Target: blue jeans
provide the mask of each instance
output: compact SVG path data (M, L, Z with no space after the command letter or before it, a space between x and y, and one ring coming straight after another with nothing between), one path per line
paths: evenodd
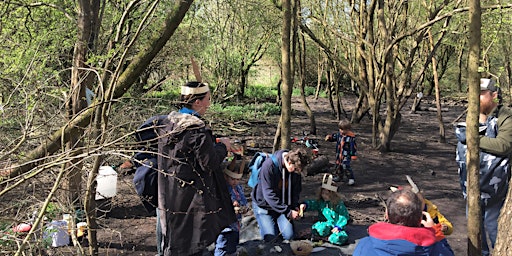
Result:
M289 240L293 239L294 231L292 222L283 214L278 213L271 210L266 210L261 208L253 201L252 203L253 211L259 226L261 236L267 243L275 240L280 234L284 240Z
M345 175L350 179L354 179L354 175L353 171L351 167L351 161L350 156L347 156L348 159L343 160L342 163L340 171L340 175L342 178L344 174Z
M496 240L498 228L498 220L502 206L503 206L504 202L499 202L501 203L496 203L492 205L482 205L482 215L483 219L482 232L482 256L486 256L490 255L490 248L494 248ZM491 243L490 247L487 241L487 235Z
M216 245L214 255L217 256L225 256L233 254L236 252L237 246L239 243L239 232L230 230L231 231L222 231L220 235L218 237L216 241Z

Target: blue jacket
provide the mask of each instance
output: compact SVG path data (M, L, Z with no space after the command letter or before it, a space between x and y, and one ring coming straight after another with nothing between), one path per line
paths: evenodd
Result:
M360 240L356 246L353 256L380 256L397 255L404 256L413 255L418 256L422 255L443 256L453 256L454 254L445 238L439 241L436 238L434 229L421 227L409 227L382 222L371 225L368 230L369 236Z
M509 160L512 149L512 112L507 107L497 107L493 114L488 117L486 123L480 125L481 129L480 140L480 186L482 202L486 205L491 205L500 204L505 200L508 189L510 177L510 165ZM466 153L467 149L466 140L466 127L463 125L456 125L456 136L458 140L456 155L456 160L459 168L460 184L465 198L466 196L466 179L467 175L466 164Z
M357 150L356 135L351 130L344 135L339 132L331 134L331 138L327 141L336 141L336 164L341 165L339 164L346 163L350 163L352 157L357 157Z
M259 182L254 188L251 194L252 199L260 208L268 210L270 215L273 213L283 214L287 215L292 210L298 207L299 203L299 198L302 188L301 184L302 180L301 175L296 173L291 173L286 170L283 160L283 154L287 150L281 150L274 153L277 159L279 171L277 173L273 167L272 157L268 157L263 164L259 173Z

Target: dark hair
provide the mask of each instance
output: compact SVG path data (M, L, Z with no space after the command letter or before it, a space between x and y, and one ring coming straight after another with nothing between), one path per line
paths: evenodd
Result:
M422 216L422 202L418 196L409 188L403 188L392 193L388 199L386 204L387 210L388 219L390 223L395 224L411 227L419 227L421 222Z
M338 128L342 130L351 130L351 122L347 119L344 119L340 120L338 124Z
M286 156L285 155L286 160L291 162L293 164L298 168L303 169L309 164L311 163L311 157L309 153L303 148L295 148L297 149L290 150Z
M192 105L195 100L201 100L208 94L206 93L200 93L202 94L197 94L181 95L179 104L178 104L180 108L183 107L192 108ZM196 88L202 87L204 86L208 86L208 84L200 82L194 81L190 82L189 82L184 85L185 87Z

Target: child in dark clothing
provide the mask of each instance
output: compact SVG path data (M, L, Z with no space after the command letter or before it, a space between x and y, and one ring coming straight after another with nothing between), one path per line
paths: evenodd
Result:
M343 119L338 123L339 132L327 135L325 138L326 141L336 141L336 172L333 181L338 182L346 175L348 179L348 185L353 185L355 182L353 171L351 167L351 160L357 159L357 150L356 137L355 133L351 129L351 122L347 119Z
M218 237L216 241L216 245L214 255L217 256L222 256L235 255L239 241L239 234L241 226L242 215L248 211L247 204L247 200L244 194L243 187L239 183L243 175L243 170L246 162L243 159L238 171L235 170L236 156L224 171L224 174L233 205L238 221L225 228Z

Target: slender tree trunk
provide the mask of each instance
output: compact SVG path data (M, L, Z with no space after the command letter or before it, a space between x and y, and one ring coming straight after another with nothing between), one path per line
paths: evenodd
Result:
M357 101L355 109L352 112L351 122L354 123L360 123L360 122L365 115L369 114L369 109L367 97L365 95L367 94L360 93Z
M307 101L307 98L305 94L305 83L306 61L306 43L303 35L298 37L300 43L298 49L299 49L298 54L299 66L298 64L299 83L301 98L301 100L307 115L310 121L310 127L309 134L316 135L317 133L316 123L314 114L309 105ZM300 1L296 0L296 6L295 10L300 9ZM297 17L299 17L297 13L293 16L297 18L294 19L296 23L298 21ZM296 30L297 26L294 26L294 34L298 35Z
M331 109L331 112L333 116L334 116L336 112L335 109L333 98L334 97L333 94L334 94L333 89L332 76L331 61L327 61L326 66L327 64L326 73L326 82L328 98Z
M481 255L482 243L482 216L480 204L481 201L480 196L479 173L480 169L479 158L479 140L478 131L479 115L480 75L478 72L480 56L481 38L481 15L480 0L469 0L469 18L470 22L469 37L468 79L469 88L468 99L467 129L466 133L467 137L467 187L468 221L467 225L468 235L468 255L471 256Z
M87 81L86 77L88 72L85 71L86 65L86 56L88 52L88 48L89 40L92 34L92 7L90 1L79 1L77 25L78 31L77 40L75 44L73 56L73 65L71 71L71 79L70 92L68 102L68 120L71 120L86 107L85 94L87 84L82 81ZM65 177L63 187L63 192L61 200L68 205L73 205L71 211L74 212L76 207L80 207L80 195L81 173L82 166L80 160L72 156L70 163L66 164L65 168L69 169ZM76 148L81 148L82 142L79 137L73 137L67 142L66 150L71 153ZM81 153L76 151L75 156ZM85 127L77 127L82 130Z
M315 99L318 99L320 92L320 91L322 88L322 78L324 70L325 56L325 54L320 51L319 51L317 67L317 84L315 94Z
M293 86L293 72L291 62L291 29L292 9L291 0L282 0L283 15L282 26L282 42L281 46L282 68L282 104L280 122L281 123L280 130L280 148L290 148L291 122L291 97Z
M463 65L464 47L461 47L460 51L459 52L457 61L458 65L457 80L457 87L459 92L462 92L462 75Z
M441 109L440 96L439 83L439 79L437 69L437 61L435 57L433 55L432 60L432 67L434 82L436 101L437 114L437 118L439 123L439 142L444 143L446 140L445 136L445 132L442 115ZM429 29L428 38L429 36L430 47L433 52L434 50L434 45L432 33Z
M511 94L512 92L510 91L511 87L512 77L512 69L511 65L510 50L507 48L510 46L503 45L502 47L503 49L505 61L504 65L505 69L505 83L508 87L507 90L503 90L509 92L507 96L508 96L509 100L511 98Z

